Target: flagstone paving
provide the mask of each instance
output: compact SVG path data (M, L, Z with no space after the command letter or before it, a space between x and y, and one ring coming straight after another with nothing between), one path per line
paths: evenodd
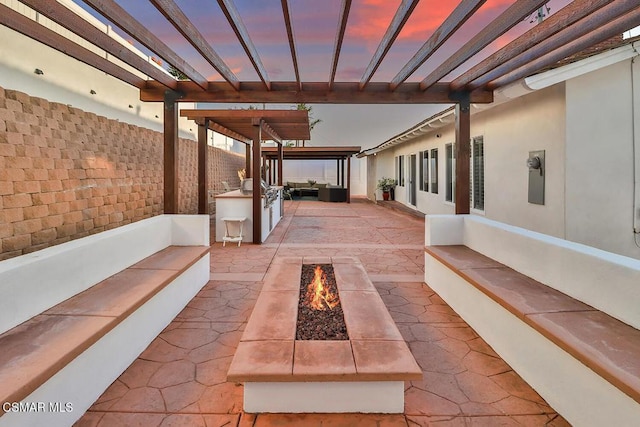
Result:
M211 280L174 320L106 391L77 423L77 427L144 426L238 426L242 427L297 426L391 427L396 426L563 426L570 425L532 389L434 292L423 282L424 262L424 221L406 214L377 206L362 199L355 199L352 204L299 201L286 201L284 218L263 245L243 244L239 247L214 244L211 250ZM405 412L399 415L337 414L249 414L242 412L243 385L226 381L226 373L261 288L264 275L276 256L336 256L359 257L423 372L423 380L405 383Z

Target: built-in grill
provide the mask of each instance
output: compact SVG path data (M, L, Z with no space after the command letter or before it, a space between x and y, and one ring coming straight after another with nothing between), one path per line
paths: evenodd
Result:
M265 208L269 208L273 203L277 199L278 191L276 187L267 185L265 181L261 179L261 193L265 200ZM241 181L241 192L244 194L252 194L253 190L253 178L248 178Z
M270 207L273 203L273 202L277 200L277 190L274 186L269 186L265 188L267 189L263 189L263 197L265 197L265 207Z

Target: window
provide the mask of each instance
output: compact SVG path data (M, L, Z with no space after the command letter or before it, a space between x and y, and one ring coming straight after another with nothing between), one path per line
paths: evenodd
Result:
M399 171L399 160L398 162L399 157L397 155L394 159L394 169L395 173L394 177L396 182L399 183L400 172Z
M473 138L471 142L470 175L470 206L475 209L484 210L484 177L485 173L483 136ZM446 201L455 202L456 167L455 144L448 144L445 146L446 156Z
M438 191L438 149L432 149L430 159L430 172L431 192L437 195ZM427 152L425 152L426 157Z
M471 163L471 206L475 209L484 210L484 155L483 136L472 138L471 156L472 154Z
M419 175L420 173L419 180L420 184L419 186L419 190L429 192L429 150L424 151L419 153L419 160L420 158L419 167Z
M401 155L396 157L395 168L395 178L397 182L397 185L402 186L404 186L404 155Z
M455 144L448 144L445 146L446 162L446 192L445 197L446 201L454 202L455 193Z

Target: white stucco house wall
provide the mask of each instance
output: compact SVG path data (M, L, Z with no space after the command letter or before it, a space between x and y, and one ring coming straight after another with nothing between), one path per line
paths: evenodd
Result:
M640 65L640 40L629 39L619 41L615 47L532 76L496 91L494 104L472 106L471 122L472 152L472 213L502 222L635 258L640 259ZM448 187L447 175L452 175L447 163L447 146L455 142L455 112L451 108L429 118L395 137L359 154L367 157L367 194L370 199L382 199L376 184L381 177L395 177L401 181L395 190L395 200L428 214L450 214L456 211ZM529 203L529 169L526 164L530 152L544 150L544 204ZM399 177L399 160L405 176ZM411 185L415 185L415 198L412 198ZM415 169L415 181L410 179Z

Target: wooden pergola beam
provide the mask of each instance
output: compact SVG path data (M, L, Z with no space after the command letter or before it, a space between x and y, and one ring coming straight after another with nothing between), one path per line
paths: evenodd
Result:
M450 84L451 90L463 90L467 84L519 55L557 33L606 5L611 3L611 0L574 0L574 1L529 30L455 79Z
M178 95L173 92L168 91L165 93L164 106L164 118L163 122L164 130L163 134L164 140L164 150L163 154L164 168L164 214L177 214L179 203L179 189L178 185L179 181L178 138L178 107L177 103Z
M488 86L492 88L498 88L509 84L521 78L529 76L537 71L579 52L589 47L620 34L629 29L640 25L640 7L636 7L635 9L601 27L597 30L583 36L545 55L533 60L526 65L503 76L489 83Z
M173 77L143 59L128 48L114 39L103 31L92 25L56 0L23 0L22 2L36 11L62 26L77 35L85 38L89 40L98 47L102 49L162 84L167 88L174 89L177 87L177 82Z
M420 82L420 88L426 90L451 72L489 44L520 22L526 17L549 1L549 0L518 0L513 4L462 47L441 64Z
M244 49L259 77L268 90L271 84L268 75L248 32L232 0L218 0L218 3Z
M252 160L251 162L252 154L252 144L250 143L246 143L245 148L245 177L249 179L252 175Z
M485 0L462 0L460 3L423 45L411 59L398 73L392 80L390 84L391 90L394 90L411 75L445 42L487 1Z
M207 109L182 109L180 112L181 117L186 117L190 119L210 117L208 118L219 118L242 119L244 120L254 118L278 119L285 118L290 122L295 123L308 123L308 112L305 110L270 110L248 109L209 110Z
M252 139L245 135L236 132L225 127L214 121L204 118L206 119L200 119L196 120L197 125L207 121L209 122L208 127L210 129L225 136L229 137L242 142L250 142Z
M339 24L336 35L335 40L332 58L332 63L330 71L329 88L332 88L334 84L336 72L342 45L352 1L350 0L342 0L342 4L339 19Z
M295 44L295 38L293 33L293 29L291 21L288 0L281 0L283 14L285 22L285 26L287 31L288 40L291 53L294 70L296 81L300 89L302 88L297 58L297 54Z
M138 88L142 88L147 84L145 80L124 69L110 61L79 45L23 15L4 5L0 4L0 24L5 26L63 53L116 78ZM158 88L162 88L160 101L164 101L164 91L166 87L158 82Z
M252 186L252 202L253 243L258 244L262 244L262 205L261 182L261 164L262 160L261 151L261 139L262 121L259 119L253 119L254 132L252 146L253 147L252 158L252 175L253 179Z
M283 152L284 148L282 144L278 145L277 167L277 185L282 186L283 184L283 163L284 157Z
M210 128L222 134L244 142L248 142L253 140L254 126L253 122L257 120L262 122L262 134L265 139L272 140L280 143L284 140L308 139L310 134L309 127L309 115L307 110L236 110L204 109L200 110L192 109L184 109L180 111L181 116L200 124L206 119L210 120Z
M282 139L278 134L266 121L262 121L261 126L262 126L262 130L261 131L266 134L274 141L280 144L282 143Z
M360 81L360 89L364 88L370 80L388 52L394 42L420 0L403 0L396 12L379 45L364 73Z
M455 157L456 174L455 193L455 214L470 214L470 141L471 137L470 128L470 103L466 94L461 94L461 98L455 108Z
M547 38L528 50L498 66L467 84L470 90L482 86L531 63L558 49L563 49L571 43L583 36L587 36L586 40L589 41L599 33L604 31L605 26L617 18L626 14L638 7L638 0L619 0L605 6L568 27ZM614 34L601 40L614 36ZM588 35L593 32L593 36ZM562 57L557 60L565 59Z
M207 132L209 121L205 119L203 124L198 126L198 214L209 214L208 191L208 149Z
M165 17L185 38L234 89L239 89L239 80L222 59L205 39L192 22L176 4L173 0L149 0Z
M347 170L346 187L347 199L347 203L351 202L350 182L351 176L351 156L346 157L347 163ZM343 161L343 166L344 164L344 159ZM344 181L343 183L343 188L344 186Z
M332 89L328 88L326 82L303 83L303 91L299 89L297 82L272 82L270 90L265 90L261 82L243 82L239 91L230 90L226 82L210 82L208 91L200 91L192 82L180 81L177 89L184 94L182 101L186 102L255 103L322 103L345 104L413 104L438 103L450 104L455 102L447 83L438 83L433 85L425 91L421 90L418 83L403 83L394 91L389 91L389 83L379 82L370 82L362 91L359 87L359 82L335 82ZM154 82L148 82L145 88L141 90L141 100L151 102L162 101L164 88ZM480 90L470 93L472 103L489 103L493 101L493 93L485 90Z
M208 80L197 71L188 63L171 49L150 31L128 13L113 0L85 0L83 1L101 14L143 45L190 78L199 88L207 90L208 85Z

